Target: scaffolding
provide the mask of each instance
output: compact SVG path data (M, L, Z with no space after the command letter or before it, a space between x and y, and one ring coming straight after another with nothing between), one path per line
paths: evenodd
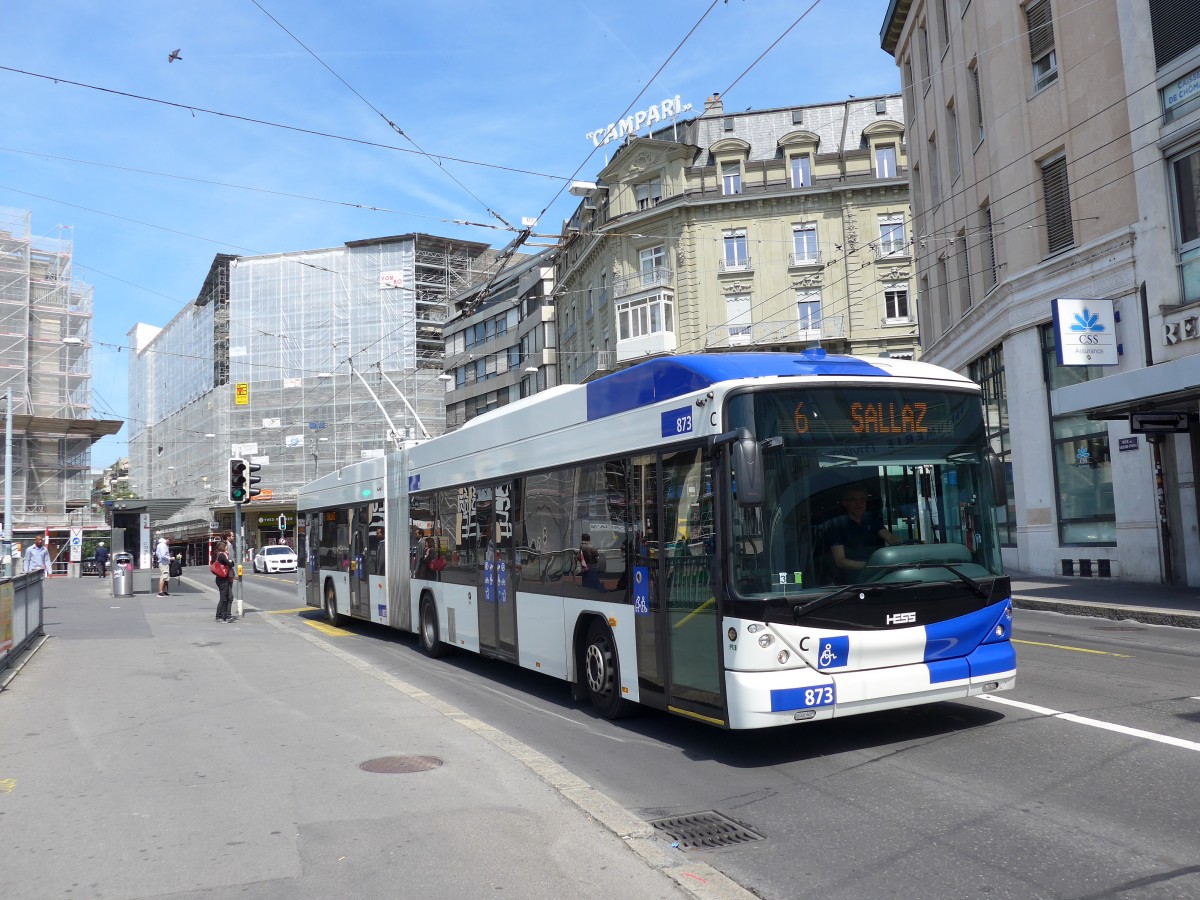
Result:
M249 257L218 256L198 297L161 330L137 326L131 333L130 398L137 415L130 443L131 481L141 497L192 497L192 503L163 525L169 535L193 540L212 527L227 528L230 507L225 495L225 460L239 455L262 465L262 495L245 509L251 529L269 525L276 537L279 514L293 510L298 487L351 462L386 452L395 442L445 430L442 329L454 293L491 275L497 255L484 244L418 234L347 242L341 247ZM369 394L373 391L387 412L387 418ZM398 433L389 435L388 417Z
M91 489L91 445L101 437L118 431L122 422L91 419L91 356L92 286L73 278L71 228L58 225L55 237L33 236L29 211L0 208L0 397L11 396L13 411L12 509L14 537L27 536L35 532L66 532L71 526L100 527L104 521L98 512L89 508Z

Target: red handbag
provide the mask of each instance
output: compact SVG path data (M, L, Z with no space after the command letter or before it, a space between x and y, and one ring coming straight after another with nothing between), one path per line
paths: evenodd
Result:
M225 578L229 577L230 571L229 567L218 561L214 560L210 565L210 572L219 578Z

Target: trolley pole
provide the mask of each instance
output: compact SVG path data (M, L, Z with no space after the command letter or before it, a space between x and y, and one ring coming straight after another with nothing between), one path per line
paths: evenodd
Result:
M235 554L234 563L236 575L234 604L235 608L233 614L240 619L243 615L242 561L244 555L242 529L241 503L234 503L235 519L234 526Z

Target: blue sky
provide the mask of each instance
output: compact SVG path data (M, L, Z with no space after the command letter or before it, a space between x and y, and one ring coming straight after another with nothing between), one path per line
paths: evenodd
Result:
M585 135L621 116L677 96L700 111L707 95L721 91L727 110L761 109L897 92L900 74L877 40L888 0L822 0L788 33L813 0L720 0L609 1L363 0L335 4L313 0L220 0L178 4L60 0L51 4L6 3L0 42L0 90L5 98L0 136L0 206L31 210L33 234L54 237L60 224L73 227L75 276L94 285L94 416L123 418L127 408L125 335L137 321L162 326L197 295L215 253L255 254L335 246L350 240L419 231L505 245L509 233L459 222L501 224L489 209L511 224L541 214L536 232L556 233L577 200L558 190L582 164L579 179L591 180L607 160ZM127 430L93 448L93 467L103 467L125 453ZM436 163L414 151L414 144L429 153L489 164ZM413 143L393 131L378 113L397 124ZM167 62L176 47L183 59Z

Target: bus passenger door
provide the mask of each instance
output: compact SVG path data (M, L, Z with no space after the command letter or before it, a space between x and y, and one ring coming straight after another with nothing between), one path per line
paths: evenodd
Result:
M368 575L369 569L367 557L366 522L367 507L360 507L351 511L350 558L349 574L350 596L350 613L352 617L370 619L370 596Z
M318 552L320 533L320 519L315 513L307 513L297 517L298 526L302 529L297 535L297 552L305 586L305 597L307 605L320 607L322 602L318 574Z
M516 624L514 590L509 578L513 556L514 486L512 482L502 482L478 490L476 497L476 512L479 524L478 555L480 573L479 634L481 652L510 661L516 661Z
M720 658L719 605L712 588L712 568L716 550L713 465L711 456L704 448L692 448L662 454L660 503L663 519L660 559L660 585L664 586L666 615L668 670L668 705L720 723L725 722Z

